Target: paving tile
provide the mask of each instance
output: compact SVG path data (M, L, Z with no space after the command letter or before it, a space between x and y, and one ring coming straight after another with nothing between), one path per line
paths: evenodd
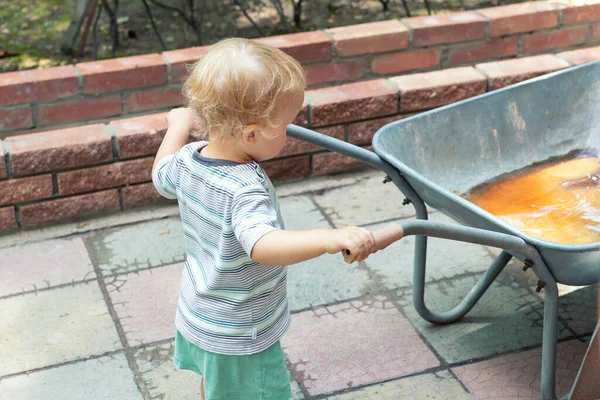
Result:
M184 370L179 370L175 367L173 362L174 342L171 342L163 344L140 349L133 354L140 371L144 384L152 399L171 400L196 400L200 398L200 386L201 378L196 374L190 371ZM304 398L296 382L292 382L292 391L294 395L294 400L300 400Z
M403 376L439 366L439 361L420 338L412 326L388 300L386 296L375 296L375 298L349 302L300 313L294 315L290 331L282 338L282 345L294 375L301 380L311 396L323 394Z
M475 399L482 400L490 399L517 400L537 400L542 398L540 390L541 366L541 347L533 350L505 355L481 362L453 368L454 372L473 394ZM556 373L557 393L559 397L566 395L571 388L586 350L586 343L576 340L558 343L557 366Z
M288 294L289 306L292 311L357 297L379 289L368 270L358 263L350 265L345 263L341 255L324 255L324 256L288 267ZM295 196L281 199L280 206L286 229L299 230L325 228L331 228L321 213L307 196Z
M568 326L574 330L577 335L588 334L593 333L598 320L600 320L600 294L598 285L583 287L570 287L561 285L562 293L559 302L559 314Z
M134 271L140 269L184 261L185 247L182 226L180 219L176 217L147 222L93 234L87 239L91 257L97 264L102 271L104 275Z
M434 373L421 375L392 381L372 386L355 391L338 395L327 397L328 400L396 400L400 399L423 400L469 400L472 398L449 372L444 371Z
M2 278L0 282L0 297L12 294L35 290L72 282L76 282L97 277L84 244L80 237L76 238L52 240L0 249L0 274Z
M281 198L326 190L344 186L360 184L363 180L375 177L381 177L383 172L371 169L364 172L356 172L343 174L322 176L290 182L282 181L274 183L279 198Z
M340 227L350 225L365 225L383 221L414 216L415 212L413 206L402 206L403 196L393 183L383 184L384 174L380 172L353 185L330 190L320 195L315 195L315 200L324 210L332 220L336 226Z
M171 338L175 337L175 327L174 323L183 267L182 263L171 265L105 279L106 286L118 317L123 327L129 345L134 346Z
M109 399L121 399L134 400L143 398L137 387L132 373L123 354L117 354L66 365L29 374L20 375L0 381L0 397L4 400L32 400L36 399L53 400Z
M83 358L88 356L102 354L108 351L120 349L121 345L115 327L96 281L41 292L12 297L0 300L0 310L2 310L2 322L0 326L0 352L2 359L0 366L0 376L6 375Z
M541 344L542 337L543 305L537 298L513 281L506 279L506 275L500 275L467 316L454 324L439 326L432 325L421 318L414 309L410 290L398 291L399 301L408 317L427 340L448 363L453 363L480 358ZM443 281L426 285L425 303L432 311L445 311L450 309L460 301L474 285L478 277L461 277L450 281ZM558 329L560 337L570 336L570 332L561 324Z
M427 256L426 282L452 277L467 273L484 271L491 265L493 261L485 247L461 242L429 238ZM414 250L415 236L409 236L393 244L384 250L371 255L366 261L367 267L379 274L382 282L388 289L411 286L413 277ZM431 221L457 225L455 221L441 213L435 213L430 216ZM388 224L384 223L368 227L374 231Z
M153 346L140 349L133 355L139 368L144 384L152 399L172 400L196 400L200 398L200 390L201 378L196 373L185 370L178 370L173 363L174 342L170 342L161 345Z

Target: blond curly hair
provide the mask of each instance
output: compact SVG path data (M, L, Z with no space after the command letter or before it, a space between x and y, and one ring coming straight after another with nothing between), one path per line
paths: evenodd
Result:
M256 124L260 127L274 127L272 120L284 104L286 96L299 90L304 90L306 83L305 71L298 61L276 48L246 39L236 38L223 40L212 46L204 57L192 66L190 75L184 84L183 91L188 107L193 111L199 130L195 136L228 139L236 137L252 124Z

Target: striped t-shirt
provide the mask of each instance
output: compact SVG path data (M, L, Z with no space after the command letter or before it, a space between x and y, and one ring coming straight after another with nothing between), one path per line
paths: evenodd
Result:
M286 292L286 267L265 266L252 260L249 256L254 245L265 234L276 229L284 229L276 194L272 184L260 166L254 162L240 163L203 157L199 152L208 142L197 142L186 145L176 153L160 160L153 174L154 185L159 193L165 197L178 200L185 238L186 256L175 322L177 328L187 340L207 351L231 355L246 355L261 352L279 340L289 327L290 321Z

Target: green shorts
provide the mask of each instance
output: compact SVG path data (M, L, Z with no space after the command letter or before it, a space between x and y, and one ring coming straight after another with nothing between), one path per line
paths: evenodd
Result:
M292 398L290 380L285 363L283 353L279 342L258 354L240 356L224 355L208 352L187 341L177 330L175 342L174 362L177 368L193 371L203 376L204 382L205 400L288 400Z

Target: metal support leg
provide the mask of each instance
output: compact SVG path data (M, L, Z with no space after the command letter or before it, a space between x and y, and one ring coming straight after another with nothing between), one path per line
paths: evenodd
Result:
M543 331L542 354L541 381L542 400L553 400L557 399L555 388L556 358L557 350L558 314L558 300L559 300L557 283L556 282L545 264L534 264L534 271L538 278L545 283L544 292L544 308Z
M540 280L545 283L545 294L544 321L542 351L542 368L541 385L543 400L556 400L555 380L558 315L558 288L555 280L537 250L518 237L489 231L466 227L440 224L429 221L415 220L401 223L405 236L417 235L415 266L415 275L419 274L414 286L413 299L418 312L425 319L433 323L442 324L449 323L457 320L467 313L489 286L511 257L508 251L514 254L519 254L530 260L535 273ZM504 249L502 253L461 303L453 310L443 313L433 313L427 309L423 301L424 289L426 236L435 237L458 241L491 246Z
M428 309L425 303L424 297L426 264L425 259L426 248L421 244L424 241L417 241L415 251L415 257L413 281L413 292L412 294L414 307L420 316L431 323L440 325L453 323L459 320L467 314L479 300L513 256L508 253L503 251L490 267L483 275L459 304L451 310L442 312L435 312Z

